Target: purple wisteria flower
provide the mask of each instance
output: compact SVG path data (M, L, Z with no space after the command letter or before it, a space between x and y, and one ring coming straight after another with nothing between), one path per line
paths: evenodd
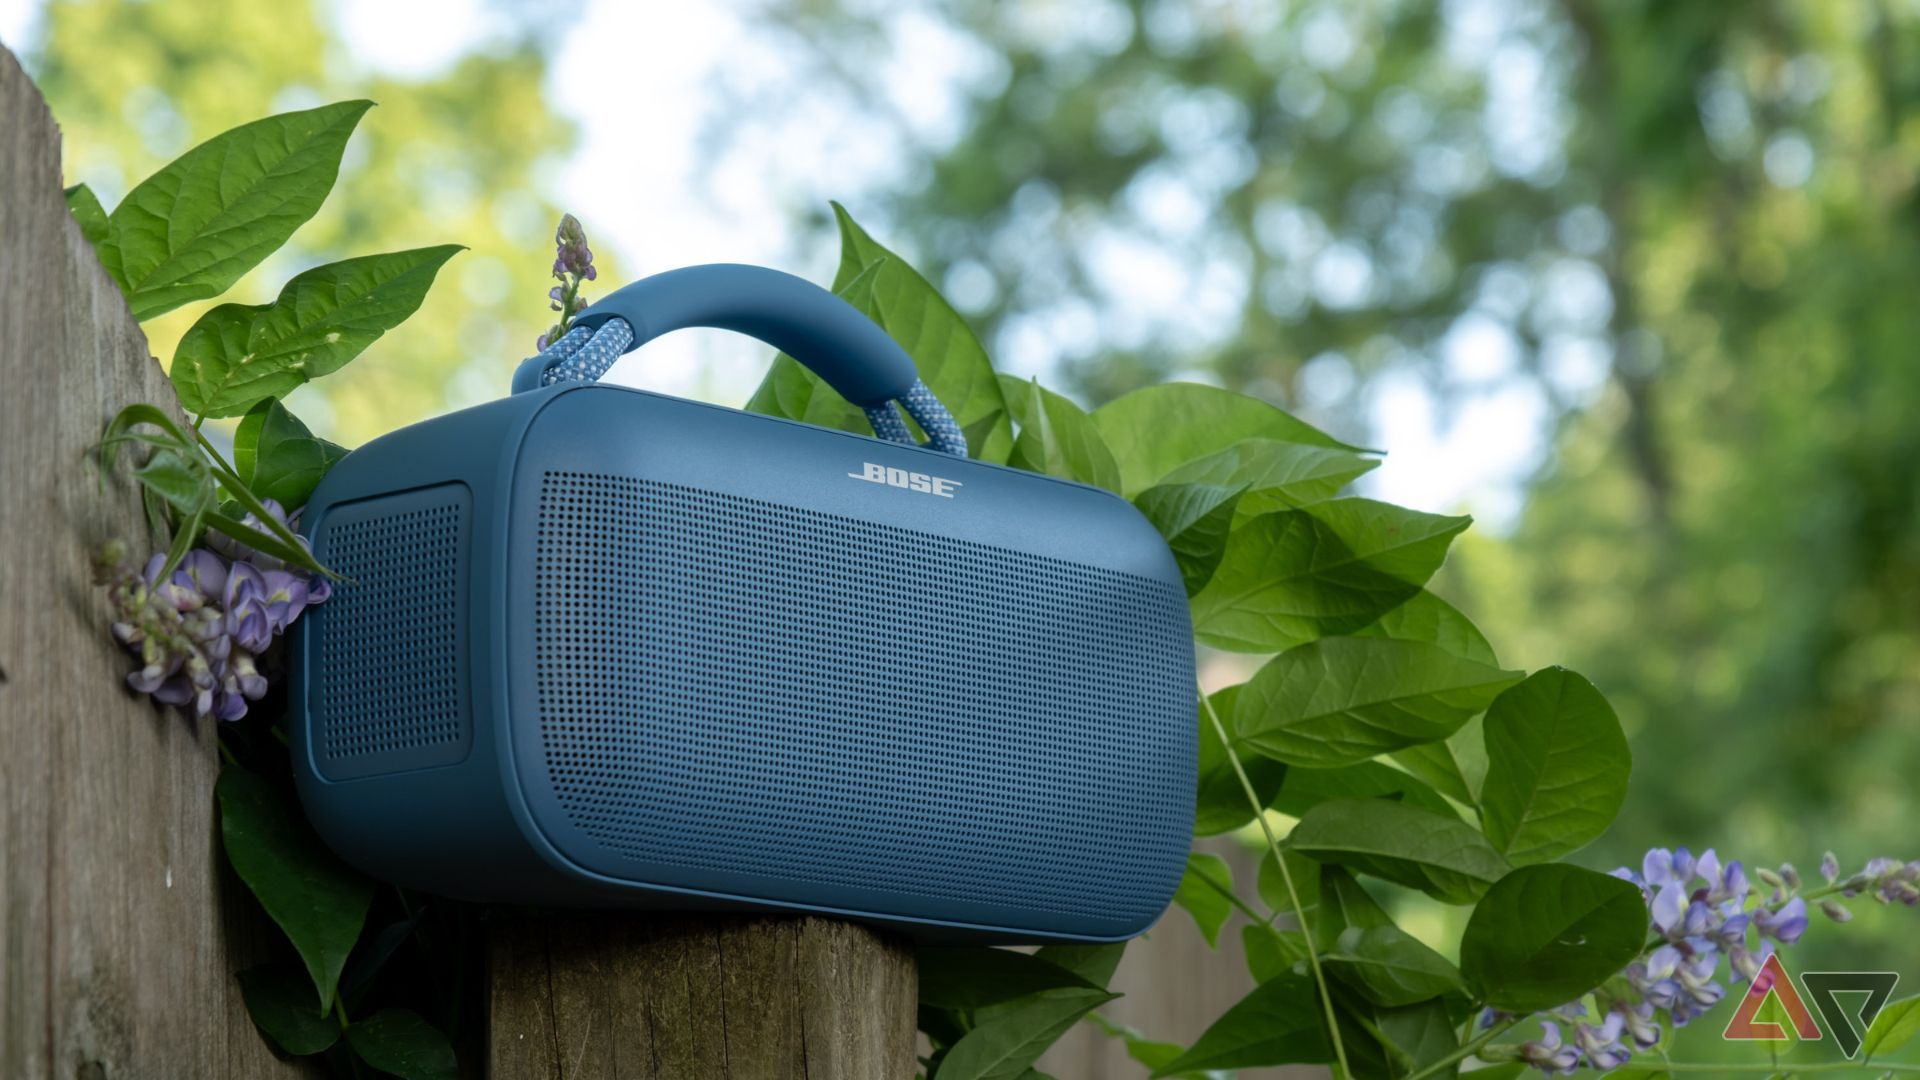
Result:
M536 350L543 351L567 331L573 317L588 306L587 298L579 291L582 283L597 280L597 271L584 229L579 220L570 213L563 215L555 233L556 256L553 266L553 277L562 283L551 288L548 295L551 310L561 313L558 322L539 337Z
M166 556L155 553L138 573L127 564L124 544L108 544L96 558L97 579L106 586L113 613L113 636L137 656L142 666L127 676L129 688L194 714L235 721L246 715L249 702L261 700L269 686L256 660L308 607L325 601L332 589L324 576L307 574L226 537L209 534L208 548L191 549L170 573L162 577ZM269 500L265 509L283 524L292 524L281 506ZM264 525L250 513L246 522L258 528Z
M1521 1044L1485 1048L1480 1055L1487 1060L1522 1060L1549 1075L1569 1074L1582 1064L1603 1071L1619 1068L1635 1053L1659 1046L1667 1026L1682 1027L1725 1000L1729 990L1719 977L1723 955L1733 976L1766 990L1753 980L1769 977L1761 968L1777 947L1793 946L1806 933L1813 906L1837 924L1848 921L1852 914L1829 893L1850 897L1871 894L1878 902L1920 905L1920 863L1881 858L1870 860L1860 872L1842 879L1837 857L1828 852L1820 864L1825 887L1803 895L1801 877L1790 864L1753 871L1753 877L1770 892L1760 895L1740 860L1723 861L1712 848L1696 857L1686 848L1648 850L1638 870L1622 867L1612 874L1639 887L1648 906L1649 928L1656 940L1650 951L1588 997L1538 1014L1542 1037ZM1482 1016L1482 1027L1514 1019L1491 1011ZM1600 1022L1590 1022L1589 1002L1599 1010ZM1560 1037L1564 1023L1572 1024L1570 1041Z

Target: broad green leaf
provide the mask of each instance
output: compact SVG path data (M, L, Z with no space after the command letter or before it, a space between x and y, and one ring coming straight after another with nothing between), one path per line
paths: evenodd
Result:
M236 430L234 440L234 468L256 497L275 499L290 512L302 508L321 479L348 452L343 448L312 435L308 428L277 399L268 398L249 409Z
M240 416L262 399L281 397L306 382L339 369L419 309L440 267L463 247L446 245L351 258L308 270L291 279L271 305L223 304L208 311L182 336L169 376L185 408L206 416Z
M1638 955L1648 935L1648 914L1639 887L1618 878L1567 864L1543 864L1518 868L1489 888L1470 918L1461 942L1461 969L1469 990L1488 1005L1523 1014L1552 1008L1579 997L1614 975Z
M1138 1063L1144 1065L1150 1070L1159 1068L1177 1058L1185 1050L1180 1044L1149 1039L1136 1029L1115 1022L1096 1011L1088 1016L1088 1020L1107 1035L1123 1040L1128 1056ZM1184 1076L1201 1076L1191 1072Z
M1300 1063L1325 1063L1332 1058L1313 981L1307 976L1287 972L1267 980L1222 1015L1186 1052L1153 1072L1155 1078L1206 1069L1238 1069Z
M1164 537L1180 568L1188 597L1197 595L1213 576L1223 556L1240 497L1237 489L1207 484L1163 484L1144 490L1134 497L1134 503Z
M222 769L216 787L224 846L233 868L298 950L313 984L321 1011L331 1010L341 970L364 925L374 885L328 851L280 790L260 777L231 764Z
M1341 488L1381 464L1377 458L1366 457L1352 451L1302 443L1252 438L1175 469L1162 480L1162 484L1208 484L1227 487L1245 492L1237 517L1243 519L1278 510L1299 508L1331 499Z
M1213 715L1202 714L1199 725L1197 764L1197 794L1194 832L1196 836L1214 835L1238 828L1252 821L1255 811L1216 731L1212 716L1216 715L1229 730L1239 686L1231 686L1210 695L1208 699ZM1271 759L1242 749L1239 753L1241 765L1262 804L1267 804L1282 788L1287 766Z
M108 216L94 192L84 183L64 189L65 201L88 244L97 248L106 235L108 226Z
M992 418L992 425L978 443L974 457L991 462L1006 462L1013 445L1010 414L986 352L966 322L936 290L904 260L872 239L837 202L834 209L840 230L841 257L833 288L890 333L913 359L921 377L965 431L972 432L979 422ZM856 432L870 431L862 411L843 400L791 357L779 356L747 405L749 410ZM870 281L851 293L844 288L871 270Z
M1920 1030L1920 994L1891 1002L1885 1005L1875 1018L1863 1041L1864 1055L1863 1061L1877 1055L1894 1053L1904 1048Z
M1108 986L1124 955L1126 941L1092 945L1051 945L1040 948L1034 956L1074 973L1092 984L1104 989Z
M1092 417L1119 465L1123 491L1131 495L1156 484L1178 468L1207 457L1247 439L1264 439L1348 450L1356 450L1258 398L1211 386L1177 382L1150 386L1125 395L1094 410Z
M1457 819L1385 799L1333 800L1314 807L1303 816L1288 838L1288 847L1318 861L1334 864L1420 890L1448 904L1470 904L1510 869L1505 859L1472 827Z
M1236 744L1299 767L1330 768L1354 764L1387 752L1448 737L1520 675L1464 659L1422 643L1368 638L1328 638L1279 654L1242 686L1235 703L1232 731Z
M290 1055L301 1056L319 1053L331 1047L342 1033L339 1024L331 1014L318 1009L309 977L299 968L281 964L267 964L240 972L238 976L248 1014L271 1042Z
M1189 913L1210 947L1217 947L1220 930L1233 911L1233 887L1231 869L1221 857L1207 853L1190 852L1186 869L1173 899L1176 904Z
M1282 846L1282 854L1288 874L1284 877L1280 872L1281 863L1276 861L1270 849L1261 856L1256 875L1256 893L1270 911L1289 915L1294 911L1293 900L1288 894L1287 881L1289 876L1302 907L1310 914L1315 910L1320 889L1321 864Z
M1354 636L1368 636L1417 641L1435 645L1455 655L1493 666L1498 664L1494 650L1480 631L1466 616L1431 592L1424 589L1407 601L1392 609L1374 623L1356 632Z
M1330 865L1323 868L1319 876L1318 902L1312 928L1317 947L1323 952L1333 951L1342 936L1350 930L1366 931L1394 926L1393 921L1387 912L1349 871L1339 865Z
M1002 374L998 378L1002 396L1020 428L1008 463L1014 466L1115 491L1119 490L1118 469L1108 448L1086 412L1070 400L1040 386L1036 380L1025 380Z
M1429 786L1408 773L1374 761L1364 761L1356 764L1329 769L1291 768L1285 773L1278 794L1269 804L1274 810L1298 818L1313 806L1334 798L1391 798L1444 814L1454 814L1452 806Z
M1304 934L1296 930L1278 930L1266 923L1251 923L1242 927L1242 944L1249 972L1256 982L1264 982L1294 969L1295 965L1305 962L1309 948Z
M125 293L135 318L144 321L188 302L217 296L279 247L319 209L333 185L348 138L372 101L350 101L263 118L212 137L137 185L109 216L105 238L96 245L100 260Z
M1375 1004L1391 1007L1404 1006L1462 990L1459 972L1451 963L1423 943L1394 925L1365 928L1353 927L1343 931L1323 958L1323 966Z
M1471 718L1445 740L1408 747L1391 753L1392 760L1442 794L1466 806L1477 807L1487 768L1487 761L1481 716Z
M354 1022L346 1032L348 1044L362 1060L375 1068L405 1080L459 1080L460 1072L453 1048L447 1037L411 1010L394 1008L382 1010L365 1019Z
M1486 836L1516 864L1550 861L1578 849L1599 836L1613 820L1625 798L1632 755L1613 709L1591 682L1563 668L1547 668L1501 693L1485 714L1484 729L1488 766L1481 796Z
M1329 635L1357 632L1416 595L1443 561L1450 541L1470 524L1470 518L1426 514L1366 499L1348 498L1318 504L1305 510L1283 511L1256 517L1233 528L1216 572L1191 603L1196 637L1222 650L1276 652Z
M1093 1009L1120 996L1100 989L1064 989L1049 991L984 1010L976 1025L952 1046L938 1071L939 1080L1016 1080L1026 1072L1034 1061L1078 1020Z
M212 478L195 454L166 448L155 450L134 474L140 483L179 511L189 514L203 511L213 504L214 488Z
M1033 955L989 947L923 947L917 951L920 1004L949 1009L972 1010L1051 989L1067 988L1102 989L1082 976Z
M1346 985L1336 982L1330 987L1349 1062L1356 1077L1402 1078L1411 1076L1440 1061L1457 1048L1457 1038L1444 1001L1436 998L1404 1006L1383 1006L1370 1001ZM1457 1075L1457 1064L1431 1074L1435 1077L1451 1078Z

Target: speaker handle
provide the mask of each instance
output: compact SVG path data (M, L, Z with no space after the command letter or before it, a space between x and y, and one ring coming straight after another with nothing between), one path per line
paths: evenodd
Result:
M706 264L662 272L620 288L576 316L568 333L516 369L512 389L518 393L563 380L597 380L619 356L673 330L694 327L725 329L750 335L787 353L814 372L850 402L863 408L878 435L896 441L914 441L893 407L898 401L927 432L934 448L965 456L965 437L948 412L919 379L913 361L883 329L841 298L803 279L769 268L738 264Z

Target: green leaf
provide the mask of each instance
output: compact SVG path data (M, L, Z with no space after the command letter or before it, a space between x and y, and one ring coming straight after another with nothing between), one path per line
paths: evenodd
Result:
M344 448L313 436L307 427L277 399L268 398L249 409L236 430L234 441L234 464L236 472L257 497L275 499L290 512L303 507L322 478L347 452Z
M123 289L135 318L144 321L186 303L218 295L279 247L319 209L333 185L348 138L372 101L350 101L261 119L224 132L195 147L135 187L109 217L104 239L96 246L103 265Z
M1196 836L1214 835L1238 828L1252 821L1255 812L1221 741L1210 716L1202 716L1198 736L1196 815L1194 830ZM1287 765L1241 749L1241 763L1262 805L1269 803L1282 788ZM1215 714L1230 728L1239 686L1223 688L1209 697L1208 702Z
M281 792L263 778L231 765L223 767L216 785L224 847L232 867L299 952L315 989L321 1010L331 1010L340 973L366 919L374 885L330 853Z
M1358 763L1379 754L1448 737L1520 675L1454 656L1428 644L1369 638L1328 638L1287 651L1272 659L1242 688L1236 700L1231 730L1238 744L1292 765L1328 769Z
M1354 876L1343 867L1331 865L1322 869L1319 879L1318 902L1313 928L1316 945L1323 952L1332 951L1341 937L1350 930L1366 931L1394 926L1391 917Z
M418 310L442 265L463 247L454 244L357 257L316 267L294 277L270 305L223 304L206 312L181 338L169 376L185 408L206 416L240 416L261 400L280 397L311 380L336 371Z
M1005 463L1013 445L1010 414L986 352L965 321L937 291L904 260L872 239L837 202L833 206L840 229L841 258L832 289L883 327L913 359L921 377L968 434L976 459ZM749 410L855 432L871 432L862 411L846 402L791 357L779 356L747 405ZM977 424L992 419L983 437L973 436ZM863 274L871 276L856 289L847 289Z
M1175 382L1150 386L1125 395L1096 409L1091 416L1119 464L1123 492L1131 495L1156 484L1178 468L1207 457L1247 439L1263 439L1349 450L1356 450L1263 401L1232 391L1200 384Z
M1197 595L1213 576L1223 556L1240 497L1237 489L1205 484L1163 484L1147 489L1134 497L1135 505L1162 534L1180 567L1186 592L1189 597Z
M1475 829L1456 818L1444 816L1416 807L1379 799L1332 800L1310 809L1288 837L1288 847L1322 863L1332 863L1419 890L1445 903L1470 904L1510 869L1505 859Z
M1281 876L1279 865L1270 849L1261 856L1256 875L1256 892L1270 911L1286 914L1293 912L1293 903L1286 887L1286 878ZM1286 867L1302 904L1309 913L1315 911L1316 895L1320 888L1320 864L1304 856L1283 847L1282 852Z
M460 1072L453 1048L446 1036L411 1010L394 1008L380 1011L351 1025L346 1034L348 1043L363 1061L377 1069L405 1080L459 1080Z
M1408 747L1392 753L1391 758L1404 769L1428 783L1432 788L1466 806L1478 806L1487 768L1482 719L1477 716L1468 720L1445 740Z
M331 1047L339 1038L342 1030L332 1015L317 1008L310 978L299 968L283 964L269 964L248 969L238 974L245 1004L251 1018L272 1043L288 1054L301 1056L319 1053Z
M1515 1061L1475 1068L1460 1074L1463 1080L1515 1080L1525 1074L1528 1067L1525 1062ZM1617 1071L1606 1075L1618 1080L1625 1074Z
M1096 1011L1088 1016L1088 1020L1109 1036L1122 1039L1129 1057L1150 1070L1159 1068L1177 1058L1185 1050L1179 1044L1148 1039L1138 1030L1115 1022ZM1182 1075L1206 1079L1196 1072Z
M1410 599L1389 611L1373 624L1355 632L1355 636L1381 637L1422 642L1435 645L1455 655L1492 666L1499 665L1494 650L1480 631L1465 615L1431 592L1424 589Z
M1175 469L1162 480L1163 484L1210 484L1245 491L1239 516L1243 519L1278 510L1298 508L1326 501L1353 480L1379 466L1380 461L1348 450L1267 439L1248 439L1206 457Z
M1082 976L1033 955L989 947L923 947L918 950L919 1000L922 1005L951 1009L972 1010L1051 989L1068 988L1103 989Z
M1293 970L1295 965L1306 962L1309 947L1304 934L1295 930L1282 931L1264 923L1250 923L1242 927L1242 944L1249 972L1258 984Z
M1599 836L1613 820L1626 796L1632 754L1614 711L1600 692L1581 676L1561 668L1547 668L1506 690L1494 701L1483 720L1488 764L1481 801L1487 838L1516 864L1550 861L1578 849Z
M939 1080L1017 1080L1049 1046L1085 1014L1119 995L1102 990L1084 989L1064 989L1049 991L992 1008L979 1018L975 1026L950 1048L938 1071Z
M1196 636L1209 645L1234 651L1274 652L1330 635L1357 632L1413 597L1444 560L1450 540L1470 524L1470 518L1425 514L1370 500L1351 498L1325 502L1307 509L1266 514L1234 527L1213 577L1191 603Z
M108 227L108 216L94 192L84 183L67 188L64 192L66 204L89 245L97 248L106 235Z
M1430 999L1406 1006L1385 1006L1366 1000L1364 996L1338 982L1330 987L1353 1075L1357 1077L1409 1077L1442 1059L1457 1048L1457 1039L1445 1003L1440 999ZM1457 1075L1457 1064L1437 1071L1433 1076L1450 1078Z
M1885 1005L1875 1018L1863 1041L1864 1061L1876 1055L1894 1053L1905 1047L1920 1030L1920 994L1891 1002Z
M1472 914L1461 941L1461 968L1468 988L1489 1006L1517 1013L1541 1011L1576 999L1619 971L1639 954L1648 933L1648 914L1639 889L1633 883L1568 864L1543 864L1518 868L1490 887Z
M1024 380L1008 375L999 375L1000 391L1020 428L1008 463L1028 470L1119 491L1118 466L1087 413L1072 401L1040 386L1037 380Z
M211 506L215 496L212 478L195 454L164 448L155 450L134 475L141 484L181 512L189 515L201 512Z
M1269 803L1274 810L1298 818L1313 806L1334 798L1385 798L1394 799L1445 814L1455 813L1452 806L1429 786L1407 773L1377 762L1367 761L1351 765L1328 769L1292 768L1287 771L1278 795Z
M1366 928L1353 927L1341 933L1323 959L1325 968L1376 1004L1392 1007L1404 1006L1462 990L1459 972L1451 963L1423 943L1394 925Z
M1219 856L1192 851L1188 856L1187 867L1172 901L1190 914L1210 947L1217 947L1219 931L1233 912L1233 886L1230 866Z
M1153 1072L1155 1078L1206 1069L1236 1069L1300 1063L1325 1063L1332 1058L1313 981L1309 977L1289 972L1267 980L1222 1015L1186 1052Z
M1036 957L1063 968L1101 988L1107 988L1123 957L1127 942L1120 941L1105 944L1083 945L1051 945L1042 947L1034 953Z

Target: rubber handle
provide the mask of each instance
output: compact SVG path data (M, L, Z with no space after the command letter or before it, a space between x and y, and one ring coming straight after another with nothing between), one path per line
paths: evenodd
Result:
M880 406L906 394L919 378L911 358L881 327L842 299L804 279L769 268L738 264L705 264L663 272L622 287L578 314L573 324L593 327L617 317L631 325L635 339L623 352L629 352L666 333L689 327L719 328L750 335L785 352L817 374L850 402L861 407Z

